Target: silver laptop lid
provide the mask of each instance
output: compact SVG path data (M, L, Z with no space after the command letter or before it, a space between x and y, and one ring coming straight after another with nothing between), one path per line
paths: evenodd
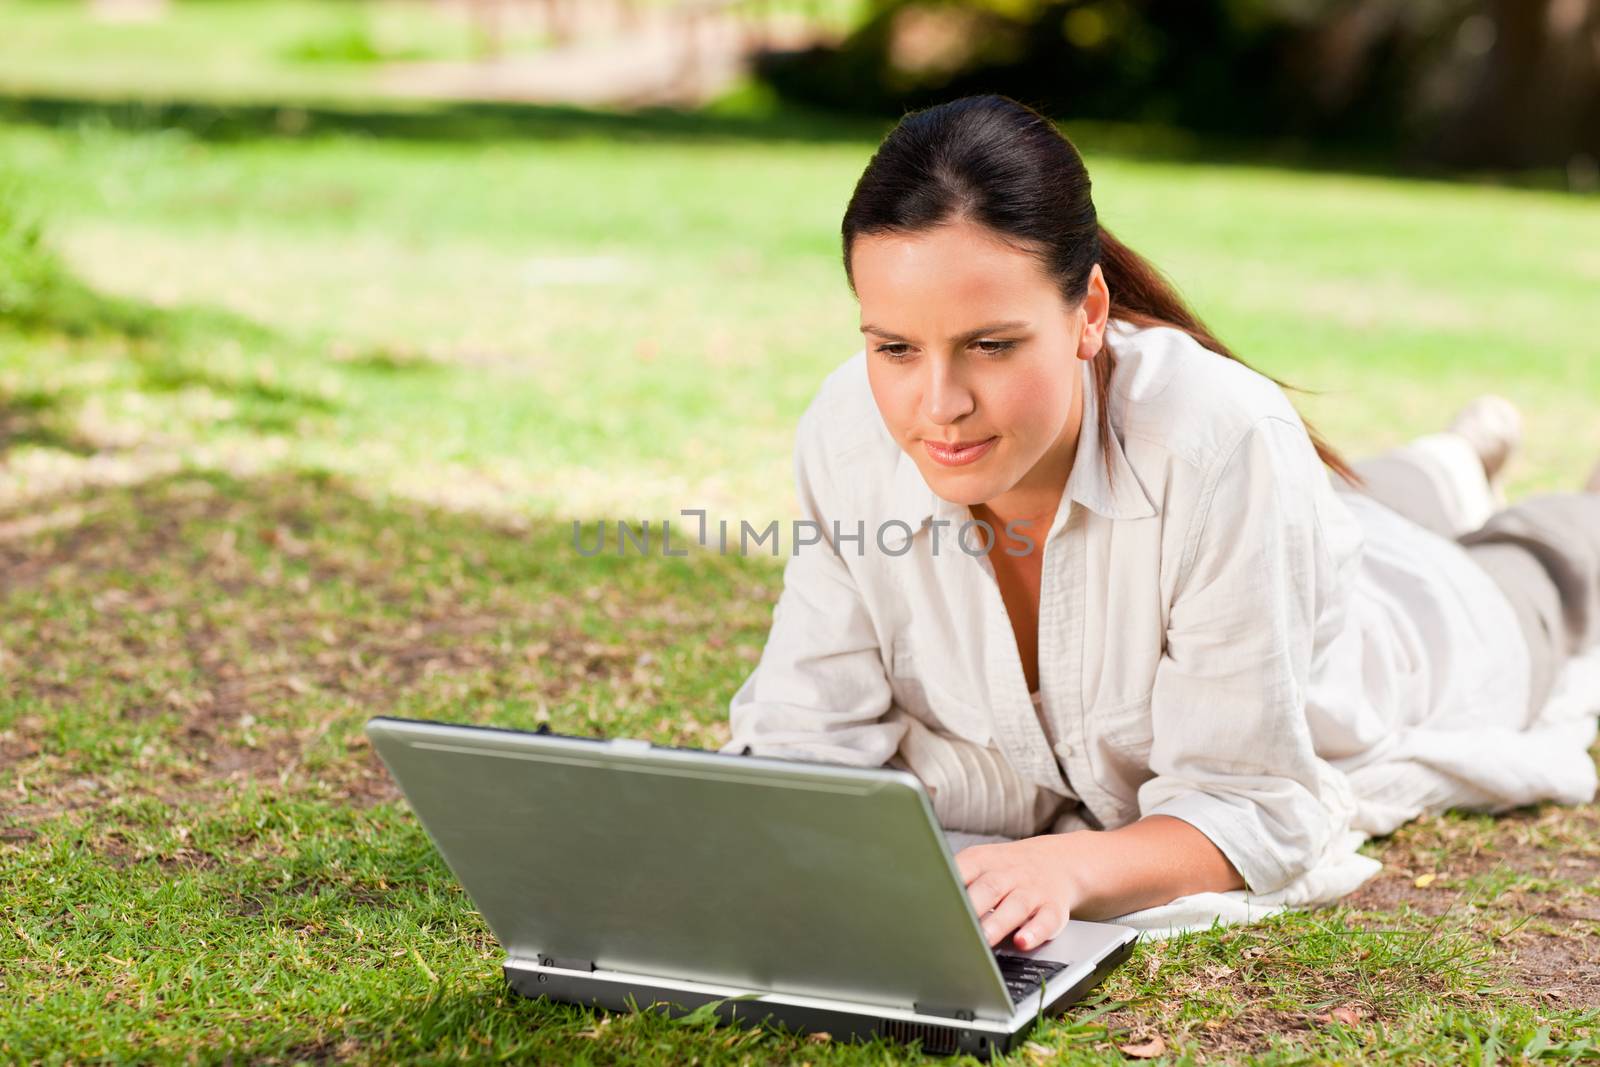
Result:
M972 1010L978 1017L1007 1018L1014 1011L925 792L915 776L890 768L861 768L656 747L640 740L601 741L377 717L366 731L430 836L510 957L546 956L615 970L908 1007Z

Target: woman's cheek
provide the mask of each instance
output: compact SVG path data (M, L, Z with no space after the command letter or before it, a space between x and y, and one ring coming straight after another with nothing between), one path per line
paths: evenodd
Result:
M1019 439L1051 438L1058 429L1062 415L1070 407L1071 387L1045 371L1019 371L992 393L991 415L994 425L1003 427Z
M892 380L883 380L873 373L869 373L869 387L881 415L896 439L905 442L916 428L916 414L918 403L916 392L908 383L898 383Z

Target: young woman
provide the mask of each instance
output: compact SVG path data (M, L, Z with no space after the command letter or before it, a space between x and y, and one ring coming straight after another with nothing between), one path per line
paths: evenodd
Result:
M1364 492L1347 463L1301 421L1277 384L1234 359L1152 268L1100 226L1077 150L1043 116L1007 97L968 97L907 116L885 139L858 183L842 224L846 276L859 300L866 347L830 374L799 422L795 460L800 503L827 541L793 550L760 663L731 700L732 752L907 768L923 780L946 829L994 836L955 857L989 939L1029 949L1058 934L1069 917L1111 917L1205 891L1271 892L1308 877L1337 851L1429 809L1589 799L1595 791L1593 706L1551 717L1551 693L1566 662L1600 643L1600 492L1542 497L1488 517L1489 477L1511 441L1495 402L1477 405L1456 428L1373 462Z

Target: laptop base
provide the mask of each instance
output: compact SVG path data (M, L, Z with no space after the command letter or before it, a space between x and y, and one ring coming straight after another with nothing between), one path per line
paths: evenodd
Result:
M769 1025L800 1034L825 1032L835 1041L869 1041L882 1037L905 1043L918 1041L924 1053L943 1055L967 1054L983 1060L1010 1052L1022 1042L1038 1018L1036 1013L1015 1030L1008 1023L982 1019L961 1019L904 1010L886 1009L879 1013L864 1005L836 1006L815 998L747 995L706 985L605 971L587 971L510 957L502 967L510 988L519 995L617 1011L652 1010L677 1018L710 1003L720 1022L746 1027ZM1080 1001L1131 954L1138 940L1130 940L1052 1002L1052 1015Z

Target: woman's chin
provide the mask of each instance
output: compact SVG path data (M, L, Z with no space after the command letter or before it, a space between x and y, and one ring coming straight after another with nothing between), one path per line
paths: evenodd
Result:
M980 475L958 473L940 469L927 479L934 493L949 504L969 507L981 504L999 495L1004 489L993 484L993 478Z

